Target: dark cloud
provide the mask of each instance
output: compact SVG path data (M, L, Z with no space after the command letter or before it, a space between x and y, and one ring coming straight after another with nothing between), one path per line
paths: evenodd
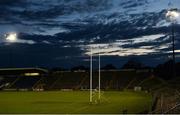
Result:
M4 1L0 1L0 5L2 10L0 13L1 16L5 15L5 14L9 16L16 15L21 18L27 20L32 20L30 21L36 20L40 20L44 19L55 18L59 16L68 15L72 13L78 12L79 13L87 12L89 13L95 11L105 10L107 8L108 4L108 0L83 0L85 1L77 0L76 2L73 0L64 1L50 0L45 0L42 4L41 0L34 1L24 0L2 0ZM18 10L21 9L20 11Z
M15 65L17 65L22 61L23 65L29 65L33 66L38 65L65 65L66 61L70 65L75 65L81 63L86 64L82 57L86 56L87 50L86 46L93 44L109 44L112 48L114 43L119 40L120 40L119 44L124 42L128 43L116 47L115 50L109 51L109 53L114 53L121 52L121 47L125 51L132 49L137 49L143 47L148 47L144 49L157 49L157 52L146 53L137 57L146 62L152 62L156 64L159 60L159 57L163 57L162 61L169 55L170 47L166 47L162 49L159 49L160 45L166 45L171 42L171 39L167 37L170 35L171 29L165 19L166 7L166 1L161 2L157 1L143 0L0 0L0 33L17 32L18 34L18 38L22 41L9 45L2 43L0 49L3 56L0 59L5 61L8 56L8 52L12 47L14 54L14 60L16 60ZM137 52L133 53L124 59L124 56L104 56L104 63L109 62L121 65L123 62L139 53ZM147 42L145 41L138 43L130 43L129 41L135 38L142 39L143 36L159 35L158 34L165 35L156 40ZM179 48L179 39L180 28L175 26L176 34L176 48ZM161 5L158 6L159 3L163 4L161 9ZM33 44L29 44L30 40ZM157 6L153 8L155 4ZM107 53L106 51L101 53Z
M7 6L16 5L20 5L20 3L23 3L27 0L1 0L0 3L1 8L3 6Z

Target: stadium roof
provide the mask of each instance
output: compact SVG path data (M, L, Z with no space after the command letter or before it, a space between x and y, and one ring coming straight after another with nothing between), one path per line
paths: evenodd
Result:
M40 75L49 73L48 72L48 70L40 68L3 68L1 69L0 70L0 75L31 75L31 73L38 73Z

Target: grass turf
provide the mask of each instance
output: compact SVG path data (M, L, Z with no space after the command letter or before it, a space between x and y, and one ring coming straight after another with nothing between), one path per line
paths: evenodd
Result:
M152 103L152 98L150 94L142 92L128 92L108 91L104 92L103 96L102 97L102 103L98 104L89 104L89 92L87 91L71 91L67 92L59 91L53 91L51 92L0 92L0 113L31 113L29 114L36 113L59 113L68 114L79 113L83 114L88 113L94 114L92 113L112 113L110 114L117 113L121 113L124 111L122 110L127 110L127 113L138 113L146 111L150 111Z

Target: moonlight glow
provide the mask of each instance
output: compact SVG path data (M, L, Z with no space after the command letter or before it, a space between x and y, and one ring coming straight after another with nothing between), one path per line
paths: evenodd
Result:
M17 34L15 33L11 33L7 35L6 40L10 42L15 42L17 39Z

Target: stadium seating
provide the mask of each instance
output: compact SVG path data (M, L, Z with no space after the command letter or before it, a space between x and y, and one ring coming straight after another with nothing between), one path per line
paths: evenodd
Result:
M16 76L4 76L0 78L2 78L2 80L0 82L0 86L3 88L10 88L19 78Z
M3 77L0 82L0 85L7 83L9 83L9 86L5 88L20 89L35 89L39 87L40 85L42 89L49 90L60 90L64 89L83 90L88 90L89 88L89 72L87 71L61 71L57 72L52 72L45 76L9 76ZM102 70L101 73L101 89L108 90L115 90L132 89L136 86L146 86L146 88L148 88L148 84L147 86L144 82L150 77L152 73L148 71L126 70ZM99 71L94 71L93 74L93 89L98 88ZM153 82L152 79L151 82Z
M41 78L37 77L20 77L19 80L16 81L11 87L11 88L24 89L32 89L33 85Z

